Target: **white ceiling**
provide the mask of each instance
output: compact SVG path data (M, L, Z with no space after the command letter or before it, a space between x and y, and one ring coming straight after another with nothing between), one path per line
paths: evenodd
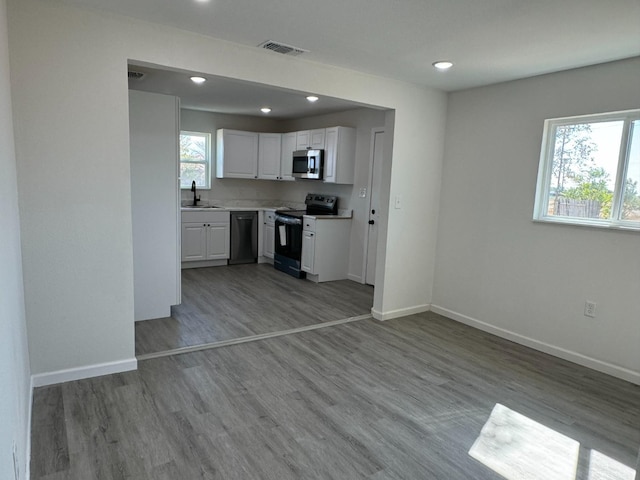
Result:
M298 118L348 110L362 106L345 100L322 96L316 103L307 102L306 96L314 92L295 92L290 90L211 75L205 75L207 82L196 85L189 79L193 72L155 68L147 65L130 65L128 70L146 74L139 80L129 80L129 89L166 94L180 97L180 104L182 108L240 115L259 116L266 116L277 119ZM265 115L259 110L263 107L271 107L272 111Z
M172 26L254 47L269 39L309 50L302 58L452 91L621 59L640 55L640 0L228 0L65 0L69 4L99 9ZM431 63L442 59L452 60L456 65L448 72L435 72ZM265 50L263 55L279 55Z

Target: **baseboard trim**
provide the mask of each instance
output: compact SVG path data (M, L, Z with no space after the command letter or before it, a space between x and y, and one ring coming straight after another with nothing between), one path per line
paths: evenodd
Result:
M431 311L459 322L517 343L534 349L592 369L630 382L635 384L640 385L640 373L632 370L603 361L554 345L543 342L487 323L469 316L435 305L431 305Z
M207 267L220 266L224 266L228 265L228 260L205 260L201 261L181 261L181 269L186 269Z
M39 387L99 376L130 371L137 369L137 359L133 358L124 360L91 365L82 367L67 369L32 375L32 387Z
M374 319L381 321L383 321L406 316L425 312L430 310L431 306L430 304L426 304L409 307L383 312L378 311L373 308L371 309L371 313Z
M33 396L35 387L33 377L31 374L29 384L29 398L28 415L27 436L26 434L27 443L25 449L26 464L25 467L25 479L30 480L31 447L32 416L33 412Z
M362 284L366 283L363 280L362 276L357 275L353 274L348 274L347 277L349 280Z

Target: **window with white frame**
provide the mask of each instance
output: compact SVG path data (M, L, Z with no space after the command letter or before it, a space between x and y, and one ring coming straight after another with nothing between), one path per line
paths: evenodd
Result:
M193 180L198 188L205 189L210 189L211 169L211 161L210 134L199 132L181 131L180 138L180 184L181 188L186 189L191 188Z
M613 228L624 228L640 230L640 110L629 111L545 120L541 157L538 174L534 220Z

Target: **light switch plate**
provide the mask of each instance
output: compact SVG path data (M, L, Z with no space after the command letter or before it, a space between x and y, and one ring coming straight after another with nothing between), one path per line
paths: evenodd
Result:
M395 200L395 209L401 209L402 207L402 200L400 195L396 195Z

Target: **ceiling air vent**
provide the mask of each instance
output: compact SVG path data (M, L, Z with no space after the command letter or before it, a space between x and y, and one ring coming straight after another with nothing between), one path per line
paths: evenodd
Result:
M282 54L292 56L297 56L303 53L307 53L310 51L278 42L272 41L267 41L257 46L272 51Z
M131 80L142 80L146 75L145 73L133 71L128 71L128 79Z

